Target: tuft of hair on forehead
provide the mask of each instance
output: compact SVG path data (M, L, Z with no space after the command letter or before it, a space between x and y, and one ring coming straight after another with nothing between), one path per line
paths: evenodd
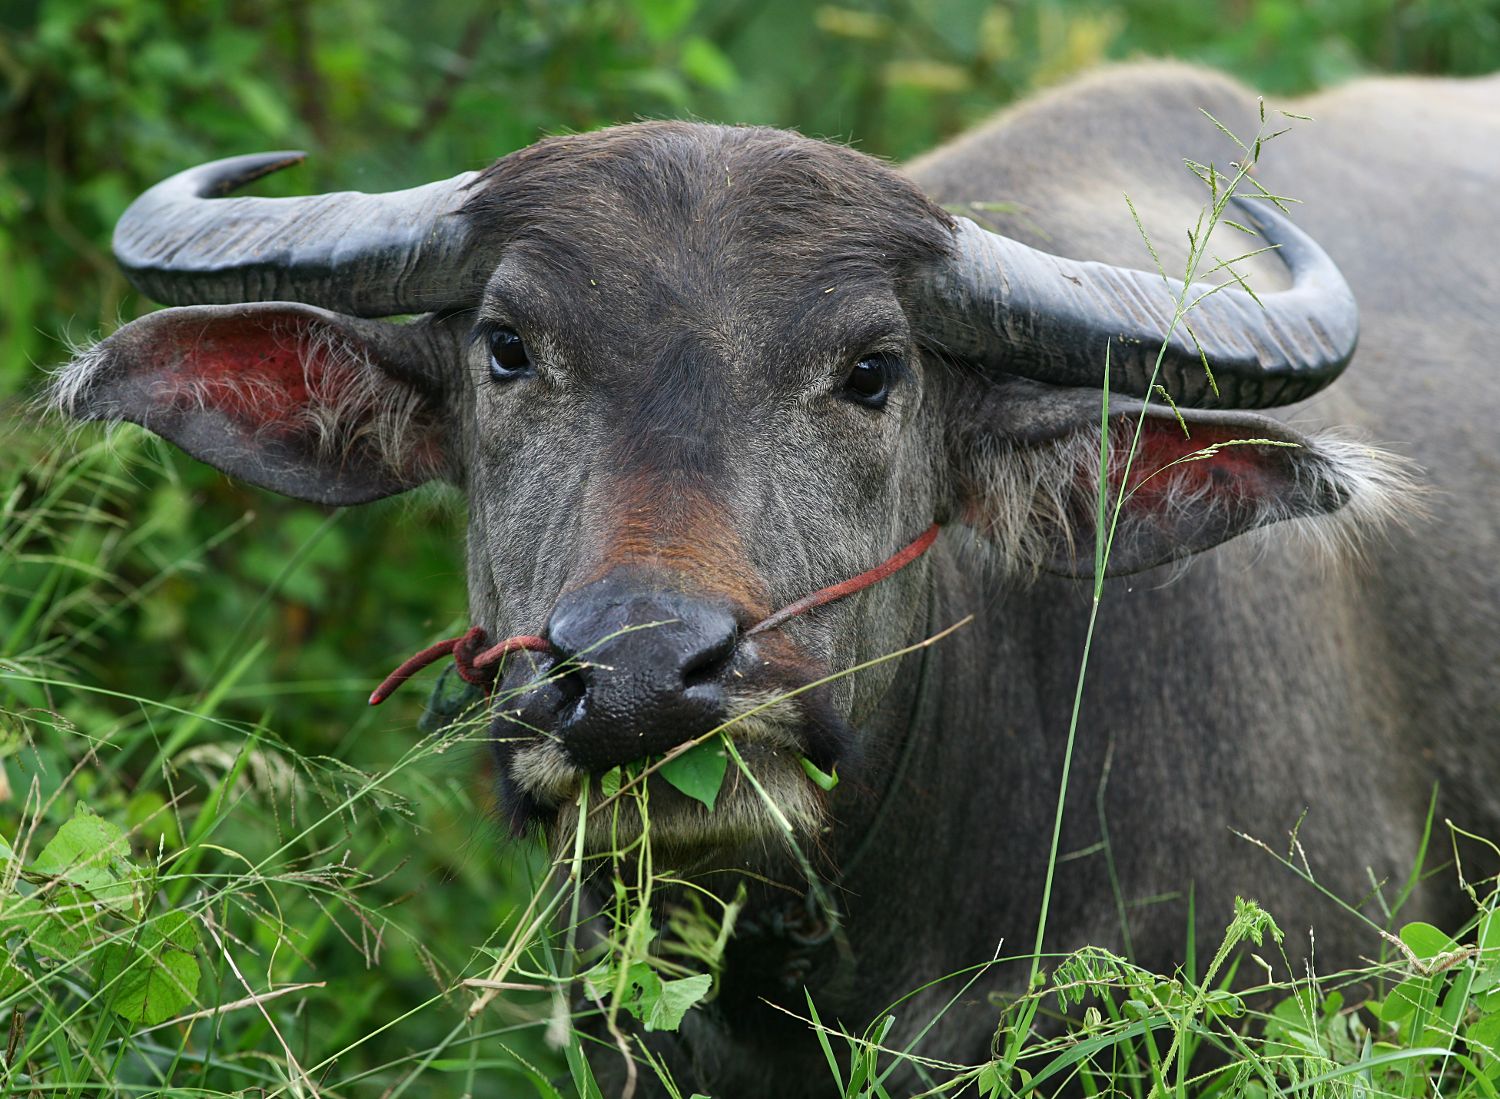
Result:
M835 277L844 272L883 273L897 278L950 252L954 219L887 163L849 148L777 129L656 120L593 132L550 137L497 161L479 176L462 213L477 230L502 246L519 240L536 244L552 262L586 264L590 253L619 251L622 241L655 260L662 244L676 245L691 253L700 245L722 258L776 263L782 272Z

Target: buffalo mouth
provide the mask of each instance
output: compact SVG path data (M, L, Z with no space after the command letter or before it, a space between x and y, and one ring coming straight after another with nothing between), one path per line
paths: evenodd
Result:
M818 836L827 817L827 794L810 779L804 760L829 773L845 753L850 737L821 687L781 685L728 689L693 722L640 737L643 741L679 745L702 740L709 751L726 751L719 736L734 745L712 808L680 791L660 775L663 754L644 755L609 768L585 764L570 747L566 730L536 720L537 712L556 713L559 693L567 703L567 669L543 657L520 674L505 675L492 711L490 742L497 759L502 810L516 832L542 831L556 850L572 849L577 839L580 804L589 806L582 847L590 856L620 850L647 834L655 856L685 870L750 848L765 853Z

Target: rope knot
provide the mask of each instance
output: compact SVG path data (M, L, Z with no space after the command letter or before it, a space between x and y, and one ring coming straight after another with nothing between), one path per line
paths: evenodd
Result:
M413 655L395 669L370 696L369 705L379 705L414 674L448 655L452 655L461 678L488 694L492 692L501 659L510 652L521 650L548 652L552 647L548 639L535 635L521 635L510 637L488 648L482 648L488 635L482 626L473 626L460 637L443 640Z
M473 626L455 642L452 654L459 674L464 681L482 689L488 694L492 690L499 668L493 664L486 667L479 666L479 658L485 654L481 649L487 637L486 631L481 626Z

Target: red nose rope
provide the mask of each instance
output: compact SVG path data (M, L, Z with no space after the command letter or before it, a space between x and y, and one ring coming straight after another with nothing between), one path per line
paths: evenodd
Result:
M411 656L390 673L369 698L369 705L379 705L417 672L451 654L461 678L489 693L493 688L501 658L510 653L521 650L544 652L551 650L550 641L537 635L517 635L482 650L487 631L475 625L460 637L443 640ZM818 590L777 611L745 632L747 637L777 628L787 621L808 611L852 595L888 578L917 559L930 548L939 534L940 526L934 523L917 538L879 565L842 582Z

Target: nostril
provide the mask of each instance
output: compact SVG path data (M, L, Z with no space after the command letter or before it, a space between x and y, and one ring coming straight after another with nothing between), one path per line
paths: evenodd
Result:
M735 650L738 639L737 631L731 630L690 657L683 665L681 674L684 686L689 687L720 678L725 670Z
M587 685L581 670L575 668L556 677L552 683L558 693L557 714L560 719L567 720L573 717L581 705L587 690Z

